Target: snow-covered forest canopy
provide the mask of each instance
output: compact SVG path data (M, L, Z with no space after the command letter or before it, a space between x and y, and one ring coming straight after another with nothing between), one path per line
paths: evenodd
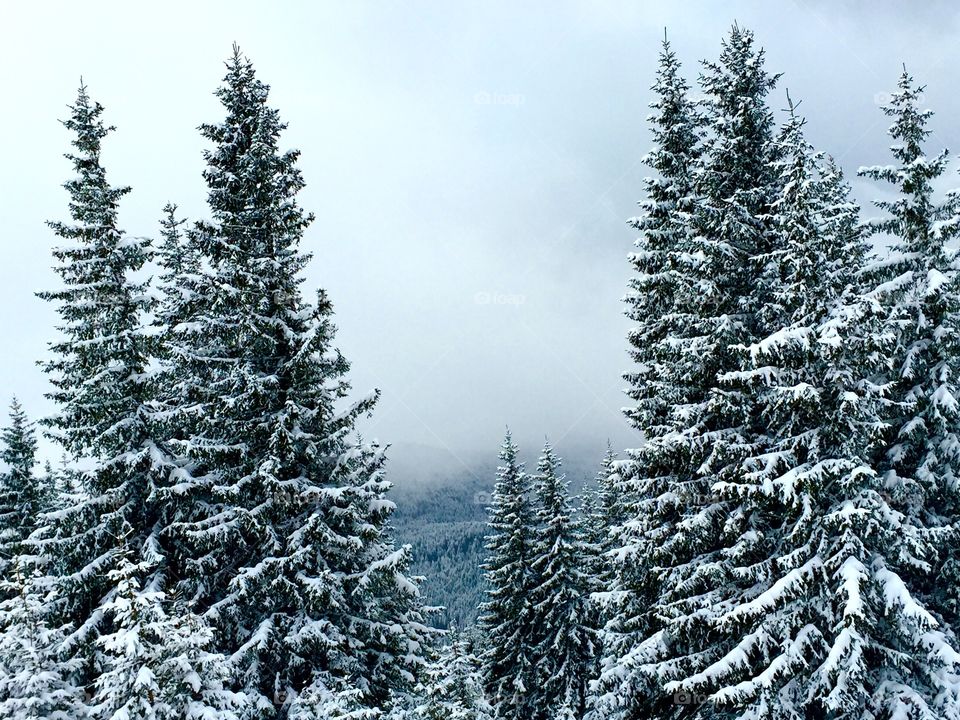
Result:
M705 60L682 58L664 33L655 66L644 69L653 95L647 119L651 140L634 218L624 207L627 283L620 308L631 324L622 345L623 424L633 442L597 453L589 479L547 439L529 464L511 428L489 453L498 469L455 490L392 488L389 445L365 437L364 424L381 412L380 393L353 390L353 358L341 353L332 294L307 282L308 268L328 259L306 248L319 208L304 207L301 153L287 144L288 127L268 80L235 44L215 93L219 114L199 126L206 207L190 218L172 200L158 209L151 237L125 232L119 213L132 187L114 184L105 152L114 136L113 113L82 80L61 121L70 139L62 208L48 224L52 271L36 294L56 315L41 367L52 412L32 416L14 396L0 439L0 720L960 720L960 190L951 192L951 156L934 135L923 83L905 65L876 111L886 128L887 155L848 178L836 157L807 138L808 120L752 30L735 22ZM879 200L862 208L850 183L871 183Z

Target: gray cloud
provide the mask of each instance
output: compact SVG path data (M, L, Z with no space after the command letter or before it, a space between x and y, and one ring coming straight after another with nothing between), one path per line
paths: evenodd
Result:
M194 128L221 115L213 92L232 41L252 57L289 126L286 142L300 148L308 186L301 201L318 216L305 244L315 255L305 287L327 286L337 308L340 346L353 363L352 381L358 394L376 385L383 390L383 404L364 432L388 442L440 446L463 458L494 452L507 422L525 445L536 447L548 433L560 448L600 452L607 436L620 448L638 440L619 415L626 358L621 306L633 233L625 224L641 194L642 156L650 144L644 118L664 25L694 79L700 57L714 57L732 20L751 27L768 50L769 69L785 73L773 104L783 106L782 87L802 100L812 142L838 156L846 170L887 161L886 121L874 101L893 87L902 61L928 87L927 100L936 111L934 145L960 148L955 77L957 12L949 4L853 3L440 3L229 3L7 4L0 27L0 84L6 97L0 123L3 170L0 180L3 258L0 268L3 396L18 393L33 416L47 412L45 381L34 363L54 334L55 314L31 293L54 283L49 251L54 239L43 220L64 217L67 134L58 124L82 74L118 129L108 142L104 156L112 182L135 186L122 208L122 224L130 233L155 235L161 206L171 199L193 218L203 216L202 143ZM857 191L866 202L877 190L857 183Z

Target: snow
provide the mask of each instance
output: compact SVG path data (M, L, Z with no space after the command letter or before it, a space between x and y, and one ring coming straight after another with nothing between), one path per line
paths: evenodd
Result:
M938 623L927 610L917 603L913 596L907 589L901 577L884 566L879 558L873 571L873 575L881 585L887 611L901 612L906 616L917 621L919 627L932 628L937 627Z

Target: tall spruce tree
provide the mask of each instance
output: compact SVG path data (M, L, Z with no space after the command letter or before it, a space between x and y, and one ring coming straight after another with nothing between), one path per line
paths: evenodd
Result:
M536 638L533 622L532 592L537 583L532 568L535 517L531 494L531 482L518 458L518 449L508 431L500 451L500 465L490 507L489 530L486 547L488 554L483 566L489 586L487 601L481 604L479 622L484 637L485 649L481 657L484 690L497 718L508 720L527 720L541 716L545 709L532 704L533 691L538 684L533 649Z
M580 720L585 712L588 681L595 650L588 606L590 579L584 567L588 554L582 531L570 508L567 483L560 471L561 462L548 442L539 460L533 487L538 502L535 513L536 529L533 539L531 565L537 583L530 591L535 638L532 650L539 682L527 691L541 716L558 720Z
M14 566L16 559L24 549L23 543L35 528L41 513L49 509L52 499L52 489L46 482L45 478L35 473L37 445L34 430L18 400L14 397L10 407L10 422L0 435L0 459L6 467L0 473L0 575L8 581L12 580L10 571Z
M956 578L957 553L934 553L935 547L952 547L960 518L960 452L957 377L960 366L960 279L949 242L960 234L960 197L954 192L938 203L932 184L945 173L949 160L947 149L929 158L922 148L931 131L927 126L933 113L920 107L923 90L904 69L884 113L894 121L887 132L895 143L890 147L897 164L861 168L860 175L895 186L896 198L874 202L885 215L869 223L881 242L890 241L889 257L875 266L876 292L887 311L887 330L897 338L892 360L892 378L895 384L885 417L889 429L877 460L886 488L901 510L928 530L912 550L919 581L929 583L923 590L934 595L931 599L954 625L960 620L958 599L929 585L946 559L945 570Z
M873 293L885 309L885 332L893 338L889 378L893 387L887 396L883 418L886 430L874 460L882 480L891 515L898 525L899 553L886 559L881 572L903 579L899 602L911 614L910 621L895 626L891 645L895 651L921 642L926 652L916 651L902 670L908 674L901 687L890 688L874 701L895 709L908 703L929 716L957 716L956 691L945 687L944 673L956 672L956 656L941 646L941 633L955 634L959 618L957 595L951 588L958 577L956 542L960 528L960 434L957 379L960 360L960 280L949 244L960 232L960 198L951 192L943 202L935 200L933 182L947 170L948 151L929 158L922 147L930 134L928 124L933 112L920 107L923 91L905 69L884 113L894 121L889 129L895 165L861 168L860 175L895 186L896 198L874 202L886 215L870 224L881 240L891 239L889 258L878 263L871 274L878 281ZM954 704L944 705L946 694Z
M697 634L711 638L711 649L670 679L664 691L688 700L691 717L860 718L867 707L874 717L896 716L882 697L892 686L907 687L920 678L896 657L904 651L920 657L931 652L917 636L906 643L900 633L916 628L915 610L892 567L904 543L871 464L871 449L877 445L883 386L877 383L886 351L878 303L859 295L859 280L868 255L848 188L832 160L816 155L802 136L803 120L792 112L779 140L781 191L773 210L778 238L761 279L771 299L761 315L769 335L742 350L745 359L741 380L757 387L759 419L769 431L752 456L746 459L741 476L715 488L723 496L737 498L755 519L751 531L726 553L728 574L737 589L726 602L686 624L666 628L667 641L700 623Z
M735 25L723 44L719 62L705 62L701 81L706 130L699 153L688 101L666 101L687 96L668 47L662 57L655 108L680 108L652 116L660 138L651 163L663 182L675 184L688 199L686 211L673 210L664 220L656 215L673 207L661 201L657 183L650 183L638 244L642 249L659 237L672 252L651 270L639 266L641 281L654 274L673 279L669 301L643 315L637 312L636 286L627 297L628 313L638 324L629 337L638 371L627 375L637 405L627 413L647 442L629 455L629 464L620 474L621 494L628 499L627 515L620 529L617 580L609 599L614 605L604 638L605 658L593 705L594 717L641 718L672 711L672 699L663 693L664 678L711 652L713 639L688 621L724 603L732 589L725 564L725 551L751 530L752 517L744 513L736 500L714 494L714 484L737 477L742 461L759 442L755 394L729 375L741 369L736 347L754 342L759 332L759 312L767 300L755 279L764 271L772 243L771 208L776 199L774 121L765 98L778 80L764 70L764 52L755 47L752 32ZM687 139L673 152L664 151L663 139L679 135ZM666 641L666 625L688 628ZM681 169L664 176L665 156ZM654 362L658 381L649 380Z
M640 234L629 260L635 271L625 299L627 316L636 324L627 337L635 369L626 374L629 395L636 405L626 411L628 419L646 438L643 447L629 452L614 485L623 511L612 531L610 543L613 584L597 596L606 618L601 676L593 703L597 716L633 717L632 705L639 702L635 676L625 659L646 636L652 623L648 612L658 591L655 575L644 568L654 511L662 513L662 536L655 543L672 536L671 525L679 516L683 502L670 487L688 463L689 453L682 432L687 405L705 392L699 381L703 372L685 372L700 359L685 347L700 330L700 309L696 306L699 276L705 273L706 253L699 247L692 220L699 204L695 173L702 154L703 116L690 97L690 86L681 75L681 63L665 38L662 46L649 119L655 145L643 160L656 175L645 180L646 198L640 203L641 215L629 221Z
M137 278L151 255L148 240L128 236L117 226L118 203L130 188L110 186L101 162L101 142L112 129L102 122L103 106L91 100L83 85L64 125L73 135L74 152L67 155L77 175L64 184L70 196L69 210L72 221L48 223L63 243L53 251L63 286L39 296L56 304L61 318L60 339L50 345L52 359L42 363L55 389L48 395L58 405L57 413L43 422L71 460L84 459L84 470L71 500L47 515L35 546L58 589L50 609L53 626L71 623L76 627L67 644L84 659L83 683L92 684L95 672L96 638L104 618L103 605L116 590L111 574L125 545L140 558L151 558L154 574L145 582L161 582L167 565L161 538L169 507L156 501L155 487L165 482L173 461L154 440L150 407L153 392L150 361L156 347L152 335L143 327L144 315L153 307L145 283Z
M686 294L696 291L696 276L706 258L692 230L693 216L697 209L696 166L702 152L703 120L700 109L690 98L690 85L681 75L681 64L665 36L659 58L659 66L652 89L655 97L650 106L653 111L649 118L655 145L643 161L656 175L645 179L646 198L639 204L642 214L627 221L640 235L628 259L635 272L624 300L627 316L637 324L628 334L629 352L635 364L633 370L625 375L628 382L627 393L637 405L625 411L632 424L650 437L672 431L677 420L673 415L673 404L680 403L689 392L679 381L675 369L680 356L673 339L689 330L690 323L700 320L695 306L683 304Z
M355 422L374 408L376 393L343 409L349 365L333 345L332 306L322 290L313 305L303 299L302 270L310 258L298 246L312 219L295 200L304 183L297 165L299 152L278 150L284 125L267 102L269 87L257 78L251 63L235 49L218 95L227 113L223 122L200 127L213 147L205 152L210 220L196 224L188 233L186 248L200 252L197 268L170 279L167 286L190 287L183 317L170 329L165 376L176 380L163 392L171 445L184 457L188 478L177 487L198 511L171 529L185 548L181 590L214 625L240 683L267 715L287 711L293 718L348 691L361 707L381 709L414 683L427 630L422 622L417 585L406 577L410 550L394 547L387 524L394 505L386 497L383 449L355 441Z

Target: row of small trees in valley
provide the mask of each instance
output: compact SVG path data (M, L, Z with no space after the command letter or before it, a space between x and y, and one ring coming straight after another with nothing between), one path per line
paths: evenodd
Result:
M960 193L937 197L933 185L948 170L948 153L925 154L931 112L920 107L921 89L905 69L887 107L893 162L859 170L890 192L876 221L865 222L837 162L804 139L804 120L791 100L779 125L769 102L777 83L750 31L734 25L716 62L703 62L696 99L667 40L663 43L650 120L654 143L631 263L635 271L625 301L630 320L627 418L643 441L618 456L609 448L594 485L572 499L557 455L547 443L533 472L527 472L508 433L491 505L484 571L488 587L477 626L437 638L409 572L410 550L391 541L383 448L356 440L356 422L375 407L376 394L348 405L347 362L335 348L331 304L322 290L311 303L300 289L308 256L298 246L313 217L298 206L297 152L278 149L283 124L249 62L235 49L219 94L227 116L204 127L209 219L191 224L164 207L159 246L117 228L117 206L129 188L108 185L100 159L104 111L82 88L65 124L74 136L69 222L53 223L60 288L40 294L58 307L61 333L45 363L58 413L42 422L69 458L62 470L35 473L35 432L16 403L4 435L0 492L0 718L198 719L635 720L960 720L960 607L958 603L960 511L960 267L950 244L960 233ZM138 280L150 264L158 268L156 284Z

